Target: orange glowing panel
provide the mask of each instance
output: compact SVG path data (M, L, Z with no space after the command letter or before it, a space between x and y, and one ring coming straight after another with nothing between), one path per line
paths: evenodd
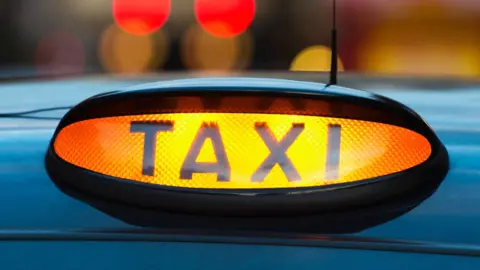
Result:
M195 12L197 20L202 27L210 34L218 37L229 38L239 35L247 29L253 21L255 14L255 0L195 0Z
M386 175L405 170L421 163L428 159L431 153L431 146L427 139L421 135L405 128L379 123L356 120L311 116L243 113L170 113L99 118L81 121L68 125L60 131L54 142L54 149L58 156L67 162L98 173L115 177L159 185L192 188L226 189L285 188L322 186L357 181Z
M116 22L122 30L135 35L143 35L150 34L157 30L165 24L169 16L171 9L171 0L113 0L113 15Z

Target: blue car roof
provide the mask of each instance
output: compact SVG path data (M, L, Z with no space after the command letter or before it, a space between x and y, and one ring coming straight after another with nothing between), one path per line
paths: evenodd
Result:
M451 161L451 168L445 180L434 194L410 212L384 224L347 236L356 239L392 242L399 241L475 247L480 246L480 235L477 228L480 223L480 194L480 171L477 164L480 156L480 122L476 117L480 112L475 100L480 99L480 94L470 89L440 92L399 90L393 91L377 91L385 96L398 100L419 112L434 129L442 142L446 145ZM52 120L0 119L0 190L0 216L4 217L0 223L0 234L14 234L20 232L43 232L99 231L104 233L144 231L145 229L127 224L105 214L84 203L71 198L59 191L46 174L43 162L47 147L58 121ZM86 97L94 94L116 89L135 90L138 86L126 87L131 82L97 80L83 81L72 80L60 83L56 82L51 83L7 85L4 87L21 90L19 94L28 92L38 98L37 103L31 101L30 105L36 107L45 107L42 98L47 98L55 93L58 103L76 104ZM251 87L269 87L273 84L281 84L283 88L294 87L298 88L299 83L288 80L278 80L243 78L179 80L163 83L153 83L140 86L153 88L166 87L184 87L208 85L216 81L219 86L242 84ZM323 91L325 85L316 83L301 83L303 91ZM355 91L346 88L335 86L327 91ZM66 84L72 91L63 91ZM331 238L345 240L344 236ZM452 101L462 106L452 106ZM56 112L60 117L65 111Z

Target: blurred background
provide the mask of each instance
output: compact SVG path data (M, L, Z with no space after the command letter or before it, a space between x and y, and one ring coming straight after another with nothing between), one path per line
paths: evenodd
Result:
M132 74L171 71L191 71L228 72L246 70L309 71L329 71L330 51L330 30L332 18L332 2L328 0L1 0L0 5L0 73L4 77L21 75L46 76L93 73ZM480 77L480 0L337 0L337 20L340 70L362 73L414 76Z

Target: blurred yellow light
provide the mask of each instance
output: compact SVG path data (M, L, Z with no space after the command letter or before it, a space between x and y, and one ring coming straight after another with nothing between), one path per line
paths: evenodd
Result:
M359 52L358 67L364 71L391 74L397 74L431 76L461 76L472 77L480 75L480 51L478 47L480 37L476 18L453 11L446 5L442 5L434 1L421 1L405 5L404 9L391 11L396 15L386 14L387 19L380 22L366 35Z
M252 36L247 30L240 35L233 38L221 38L215 37L209 34L197 25L193 25L185 33L182 39L181 47L181 54L184 65L189 69L200 70L218 70L222 71L245 68L250 64L252 56Z
M386 124L355 120L313 116L243 113L168 113L159 114L123 116L90 119L68 125L60 131L54 142L54 151L65 161L80 167L105 175L142 182L170 186L196 188L278 188L322 186L357 181L402 171L424 162L431 155L431 147L427 139L417 133L407 129Z
M331 49L325 46L318 45L309 47L303 50L295 57L290 66L290 70L295 71L330 71L331 53ZM344 68L341 59L337 56L338 70L343 72Z
M110 25L102 34L99 49L99 56L103 66L108 71L116 73L140 73L156 67L161 64L163 64L168 53L168 40L165 34L161 28L155 35L132 35L121 30L115 25Z

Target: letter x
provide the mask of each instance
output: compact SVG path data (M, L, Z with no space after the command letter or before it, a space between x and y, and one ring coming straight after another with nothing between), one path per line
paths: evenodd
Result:
M255 128L257 132L261 137L265 144L270 149L270 154L257 169L251 178L251 182L262 182L275 165L278 164L287 177L288 181L299 181L301 178L298 172L286 154L287 149L289 148L304 129L304 123L293 124L292 127L282 139L281 141L278 141L265 123L256 123Z

